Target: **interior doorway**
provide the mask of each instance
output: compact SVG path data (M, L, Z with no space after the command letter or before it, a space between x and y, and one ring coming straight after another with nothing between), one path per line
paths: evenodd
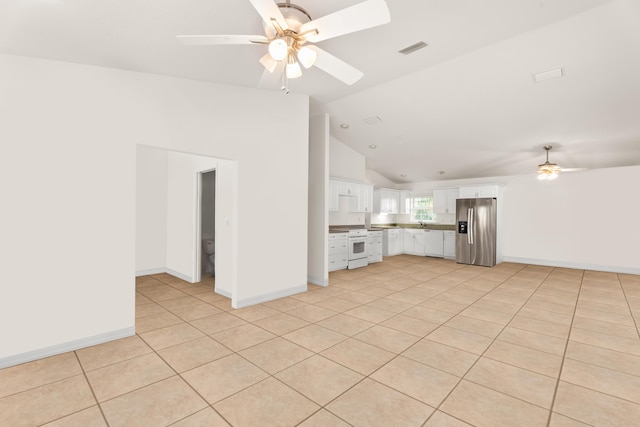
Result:
M195 240L199 250L196 257L198 264L196 270L199 276L197 279L198 282L202 281L203 277L215 277L216 238L215 227L216 197L216 170L198 172L198 200L199 204L198 211L198 238Z

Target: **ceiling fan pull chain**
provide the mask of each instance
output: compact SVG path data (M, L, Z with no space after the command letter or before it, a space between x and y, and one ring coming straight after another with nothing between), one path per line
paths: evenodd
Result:
M290 93L289 92L288 85L288 80L286 70L286 66L282 74L282 85L281 90L286 94Z

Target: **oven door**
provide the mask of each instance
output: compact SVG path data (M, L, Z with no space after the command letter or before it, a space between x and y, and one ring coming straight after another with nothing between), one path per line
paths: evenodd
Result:
M354 260L363 258L367 258L367 250L366 246L367 242L367 237L350 237L349 240L349 260Z

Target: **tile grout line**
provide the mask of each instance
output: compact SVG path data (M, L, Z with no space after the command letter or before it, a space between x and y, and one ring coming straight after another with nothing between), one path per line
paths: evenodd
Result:
M97 406L107 427L111 426L110 425L104 412L101 404L98 400L92 385L88 378L87 374L84 367L81 362L77 353L77 351L73 351L75 357L77 361L81 368L84 377L90 389Z
M638 322L633 314L633 310L632 310L622 281L620 278L620 274L616 273L616 277L621 288L624 296L627 308L628 309L635 326L637 335L639 339L640 337L640 331Z

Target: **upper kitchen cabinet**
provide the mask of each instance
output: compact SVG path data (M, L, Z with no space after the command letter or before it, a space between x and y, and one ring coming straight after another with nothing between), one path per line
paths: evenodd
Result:
M499 189L499 185L484 185L480 186L467 186L459 188L459 198L489 198L498 197Z
M340 196L348 197L348 212L372 212L373 208L373 186L369 184L330 179L329 182L329 211L339 211L340 200Z
M373 197L374 212L380 213L391 214L396 214L400 212L400 190L382 188L374 190Z
M407 190L401 190L400 193L399 213L402 214L411 214L412 205L412 201L411 192Z
M434 213L439 214L455 214L456 208L456 200L459 196L459 192L458 188L452 188L448 189L435 189L433 192L433 209Z

